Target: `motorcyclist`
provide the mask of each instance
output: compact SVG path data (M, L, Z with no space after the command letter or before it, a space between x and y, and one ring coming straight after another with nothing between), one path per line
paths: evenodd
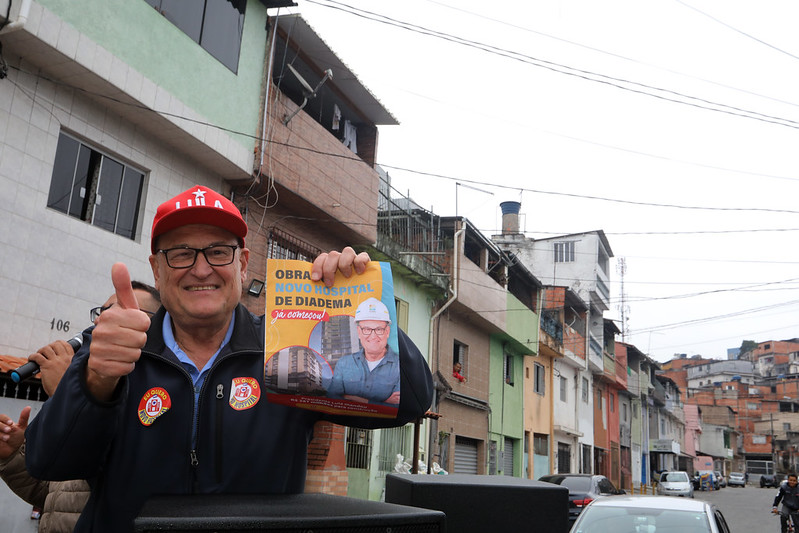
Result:
M773 503L772 509L772 513L780 513L781 533L786 533L788 528L787 522L789 513L796 524L798 518L797 511L799 508L799 489L797 476L794 472L787 475L787 483L780 484L778 491ZM782 501L782 508L778 512L778 506Z

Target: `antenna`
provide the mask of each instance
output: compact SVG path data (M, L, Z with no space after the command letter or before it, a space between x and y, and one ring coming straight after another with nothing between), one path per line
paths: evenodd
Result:
M309 84L291 64L287 64L288 69L290 70L304 88L302 104L292 113L284 118L283 123L285 127L297 113L302 110L310 99L315 97L318 91L327 80L333 78L333 74L332 69L329 68L325 70L323 77L313 89Z
M620 257L617 263L617 271L620 277L620 301L618 308L620 312L622 341L626 343L626 337L628 329L628 322L629 318L628 314L630 310L629 306L627 304L627 298L624 285L624 280L627 268L625 257Z

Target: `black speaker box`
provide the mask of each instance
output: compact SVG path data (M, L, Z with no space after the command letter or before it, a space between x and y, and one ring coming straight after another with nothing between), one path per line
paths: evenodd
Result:
M247 532L294 533L304 532L323 533L445 533L445 515L441 512L386 503L322 494L266 495L205 494L157 496L148 500L134 523L134 530L138 533L162 532L167 531L175 533Z
M385 501L391 503L442 511L446 514L447 529L452 532L466 533L507 532L563 533L568 531L569 492L567 488L549 483L512 477L458 474L448 475L388 474L386 478Z

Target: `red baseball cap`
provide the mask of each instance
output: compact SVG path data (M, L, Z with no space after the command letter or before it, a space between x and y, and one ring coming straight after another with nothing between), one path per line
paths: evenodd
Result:
M156 253L156 241L159 236L173 229L190 224L205 224L219 227L232 233L238 238L240 246L244 247L244 239L248 230L246 223L237 207L229 200L220 194L206 187L197 185L187 190L160 205L157 209L152 228L151 237L151 252Z

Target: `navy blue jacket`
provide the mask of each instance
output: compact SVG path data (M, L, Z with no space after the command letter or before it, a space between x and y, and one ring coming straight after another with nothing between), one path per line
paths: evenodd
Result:
M50 480L89 479L93 491L76 528L76 532L131 532L134 518L150 495L159 494L222 493L299 493L304 490L308 445L316 422L322 419L341 424L367 428L398 426L417 419L429 408L432 397L432 376L420 352L404 333L400 332L401 401L396 421L379 418L336 417L268 402L262 387L260 401L248 408L232 407L231 388L234 378L252 378L263 387L264 359L264 321L239 305L236 310L235 325L230 342L219 354L202 387L196 414L192 381L173 353L165 347L162 336L163 308L153 318L147 341L133 372L121 380L113 400L104 404L91 398L85 380L89 341L80 349L53 395L27 428L27 469L36 478ZM148 426L139 421L142 400L153 388L166 390L171 407ZM197 447L192 451L192 423L197 416Z
M780 484L778 491L773 503L773 507L777 507L781 501L783 505L783 511L789 511L792 513L799 510L799 485L791 487L785 482Z

